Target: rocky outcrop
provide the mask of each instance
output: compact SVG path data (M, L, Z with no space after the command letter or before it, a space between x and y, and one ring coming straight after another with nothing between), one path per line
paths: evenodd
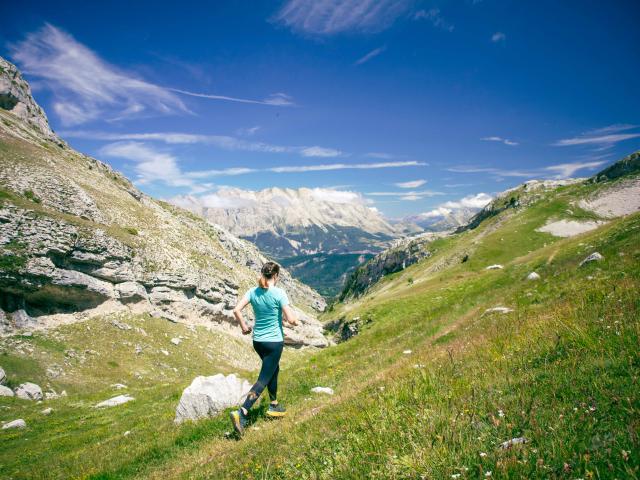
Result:
M178 208L144 195L123 176L103 163L72 150L43 142L44 126L26 117L0 109L0 145L4 154L0 166L0 332L47 327L62 322L78 321L93 314L127 310L139 313L144 312L176 322L204 325L240 334L231 313L238 297L255 284L265 257L249 242L238 239L224 229ZM326 304L321 296L283 271L280 282L302 318L302 326L288 332L289 344L327 345L314 315L324 309ZM12 94L26 105L33 101L26 84ZM0 72L0 79L18 78L6 68Z
M0 108L8 111L15 116L35 129L48 139L57 143L63 143L51 129L45 113L42 109L33 99L29 84L23 79L21 74L13 64L0 57Z
M26 422L22 419L17 419L3 424L2 429L19 429L26 428Z
M240 405L248 393L251 387L250 383L231 374L225 377L222 373L207 377L198 376L193 381L183 392L176 410L175 423L181 423L188 420L192 421L217 415L227 408Z
M430 256L431 252L426 247L433 239L445 234L424 234L417 238L400 240L389 249L382 252L371 259L352 274L347 281L344 288L339 297L340 301L350 297L357 297L361 295L372 285L376 283L379 279L388 274L397 272L421 260Z

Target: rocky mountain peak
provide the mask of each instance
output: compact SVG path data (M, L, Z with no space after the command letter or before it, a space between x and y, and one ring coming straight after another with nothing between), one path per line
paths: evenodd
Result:
M30 126L47 139L59 143L63 143L50 127L46 114L33 98L29 84L23 78L17 67L5 59L0 56L0 108L9 112Z

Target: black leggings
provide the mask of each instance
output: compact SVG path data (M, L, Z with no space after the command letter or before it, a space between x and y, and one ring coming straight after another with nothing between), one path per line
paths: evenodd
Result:
M249 410L262 393L266 386L268 390L271 401L277 400L277 382L279 370L279 363L285 342L266 342L254 341L253 344L255 350L262 359L262 365L258 379L249 392L242 407L247 410Z

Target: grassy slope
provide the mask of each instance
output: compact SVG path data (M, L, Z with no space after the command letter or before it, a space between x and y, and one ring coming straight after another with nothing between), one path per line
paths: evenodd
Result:
M11 399L12 413L2 412L2 419L16 418L21 411L32 427L25 431L1 432L5 472L20 477L42 477L43 465L51 477L80 476L91 473L93 478L446 478L460 473L462 479L482 477L490 470L494 478L638 478L639 389L638 322L640 315L640 215L617 220L597 230L573 239L559 239L534 231L550 217L588 217L569 203L597 187L577 185L558 190L528 209L505 212L481 225L478 229L436 243L433 257L387 278L358 302L337 306L331 316L350 315L372 320L355 339L318 353L292 352L282 374L282 399L290 407L290 416L277 424L259 420L240 443L223 438L228 426L225 416L192 426L172 427L171 421L180 390L188 381L180 375L181 384L151 382L135 389L136 401L108 412L95 412L86 405L108 396L104 392L81 402L68 400L68 409L44 420L34 418L41 407ZM64 421L67 441L47 451L44 443L58 437L45 431ZM606 257L604 262L577 268L580 260L596 249ZM497 448L502 441L521 436L529 443L503 452ZM333 386L335 397L312 396L308 388L317 385ZM484 309L498 305L513 307L514 313L483 315ZM84 445L94 429L106 439ZM530 283L523 278L535 269L543 280ZM471 253L468 263L450 262L462 252ZM485 265L503 263L505 270L485 271ZM25 438L34 445L24 450Z

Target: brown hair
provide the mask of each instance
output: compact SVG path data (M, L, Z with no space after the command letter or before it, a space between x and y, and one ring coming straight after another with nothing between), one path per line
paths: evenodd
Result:
M261 270L261 276L258 281L258 286L264 289L269 289L268 280L279 274L280 267L277 263L269 261L264 264Z

